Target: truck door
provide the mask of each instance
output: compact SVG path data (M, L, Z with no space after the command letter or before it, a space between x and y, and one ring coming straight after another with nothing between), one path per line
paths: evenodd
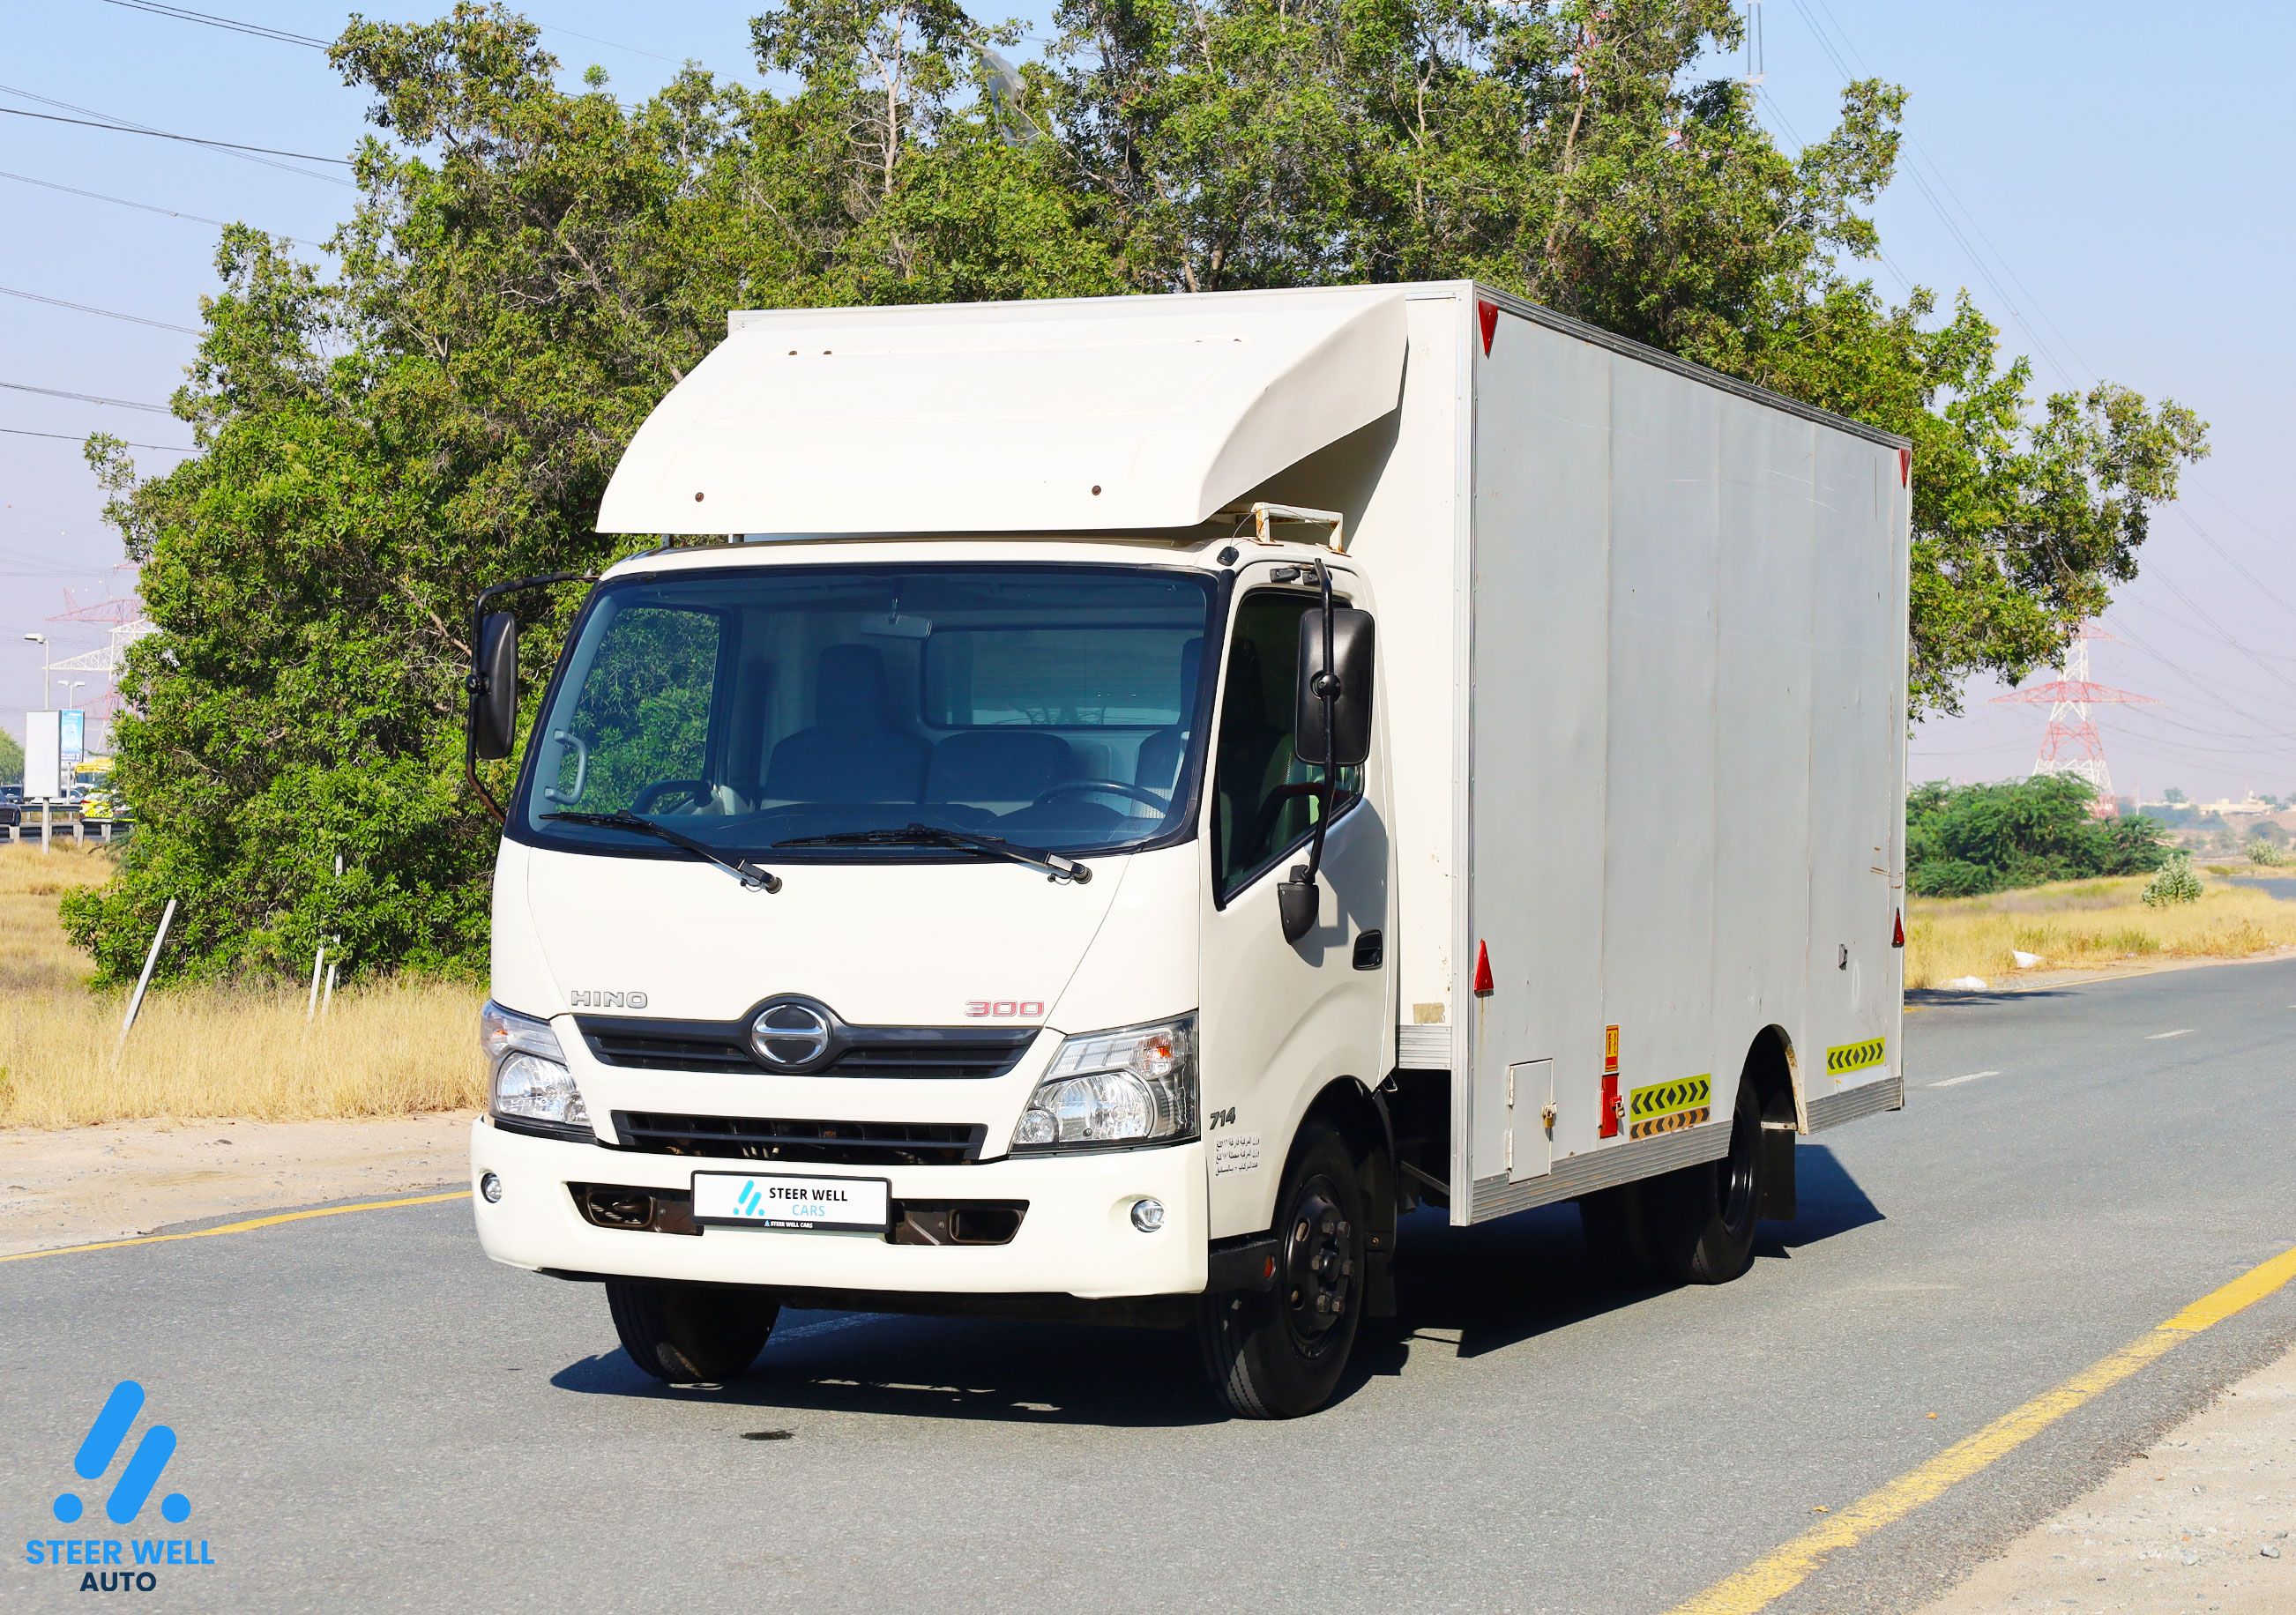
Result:
M1266 586L1264 566L1245 570L1232 617L1201 832L1208 867L1202 914L1201 1037L1213 1238L1267 1229L1292 1134L1307 1105L1328 1081L1350 1076L1374 1088L1384 1078L1382 1027L1392 1023L1387 984L1389 839L1384 809L1383 716L1375 713L1373 750L1365 767L1341 770L1325 842L1316 924L1295 943L1283 936L1275 887L1302 862L1321 803L1322 770L1300 762L1292 743L1300 618L1319 603L1312 588ZM1338 592L1365 606L1359 585L1338 573Z

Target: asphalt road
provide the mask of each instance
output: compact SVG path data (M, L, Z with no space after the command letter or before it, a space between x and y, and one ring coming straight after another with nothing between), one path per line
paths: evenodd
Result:
M114 1381L136 1377L181 1442L137 1533L204 1540L213 1565L160 1570L147 1607L357 1610L643 1609L1442 1609L1661 1611L2104 1355L2296 1240L2296 1130L2290 1127L2296 962L2200 970L1928 1007L1909 1018L1909 1107L1802 1144L1800 1219L1771 1228L1751 1274L1721 1290L1619 1290L1590 1271L1568 1207L1461 1233L1423 1217L1405 1231L1401 1320L1373 1334L1344 1400L1315 1419L1271 1426L1216 1417L1183 1339L1144 1332L790 1313L755 1378L733 1393L660 1390L619 1356L600 1293L486 1264L458 1203L354 1214L227 1236L0 1264L0 1606L73 1607L79 1571L24 1564L24 1542L72 1535L49 1512L60 1490L102 1490L73 1476L72 1456ZM1905 1611L2296 1336L2295 1287L2182 1345L1992 1467L1828 1562L1778 1610ZM176 1489L192 1501L185 1525L160 1522L155 1499Z

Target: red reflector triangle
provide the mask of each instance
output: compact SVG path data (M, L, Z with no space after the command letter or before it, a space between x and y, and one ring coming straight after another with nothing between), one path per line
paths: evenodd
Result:
M1487 357L1491 351L1498 312L1496 305L1490 300L1478 299L1476 304L1482 348Z
M1902 911L1898 911L1894 918L1892 947L1903 947L1905 944L1905 933L1902 916Z
M1901 487L1909 486L1911 453L1910 448L1901 447L1898 451L1901 476ZM1488 338L1485 345L1488 352Z
M1486 943L1480 941L1472 989L1476 996L1488 996L1494 992L1495 986Z

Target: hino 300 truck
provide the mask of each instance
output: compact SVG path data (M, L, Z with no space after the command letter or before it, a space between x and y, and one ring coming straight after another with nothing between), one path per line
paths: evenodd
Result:
M1430 1206L1458 1226L1573 1200L1600 1266L1718 1283L1749 1268L1757 1218L1792 1215L1796 1138L1901 1103L1901 928L1909 445L1464 283L971 306L746 313L637 431L602 500L599 529L661 538L595 579L532 716L505 815L493 898L489 1111L472 1133L475 1221L494 1260L602 1285L631 1361L671 1381L724 1381L752 1367L783 1307L1080 1317L1193 1327L1218 1392L1242 1415L1296 1416L1332 1396L1363 1320L1391 1314L1402 1214ZM519 748L516 591L560 578L488 588L474 622L471 775Z

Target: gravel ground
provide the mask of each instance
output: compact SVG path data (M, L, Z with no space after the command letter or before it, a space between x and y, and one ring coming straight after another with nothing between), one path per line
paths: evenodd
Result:
M379 1198L462 1182L467 1174L469 1112L374 1119L272 1123L250 1121L141 1122L57 1130L0 1129L0 1254L138 1235L179 1224L323 1201Z
M2156 1441L2089 1495L2019 1539L1948 1596L1924 1607L1922 1615L1993 1615L2005 1611L2074 1611L2127 1615L2195 1611L2285 1612L2296 1606L2296 1352L2234 1384L2214 1406Z

